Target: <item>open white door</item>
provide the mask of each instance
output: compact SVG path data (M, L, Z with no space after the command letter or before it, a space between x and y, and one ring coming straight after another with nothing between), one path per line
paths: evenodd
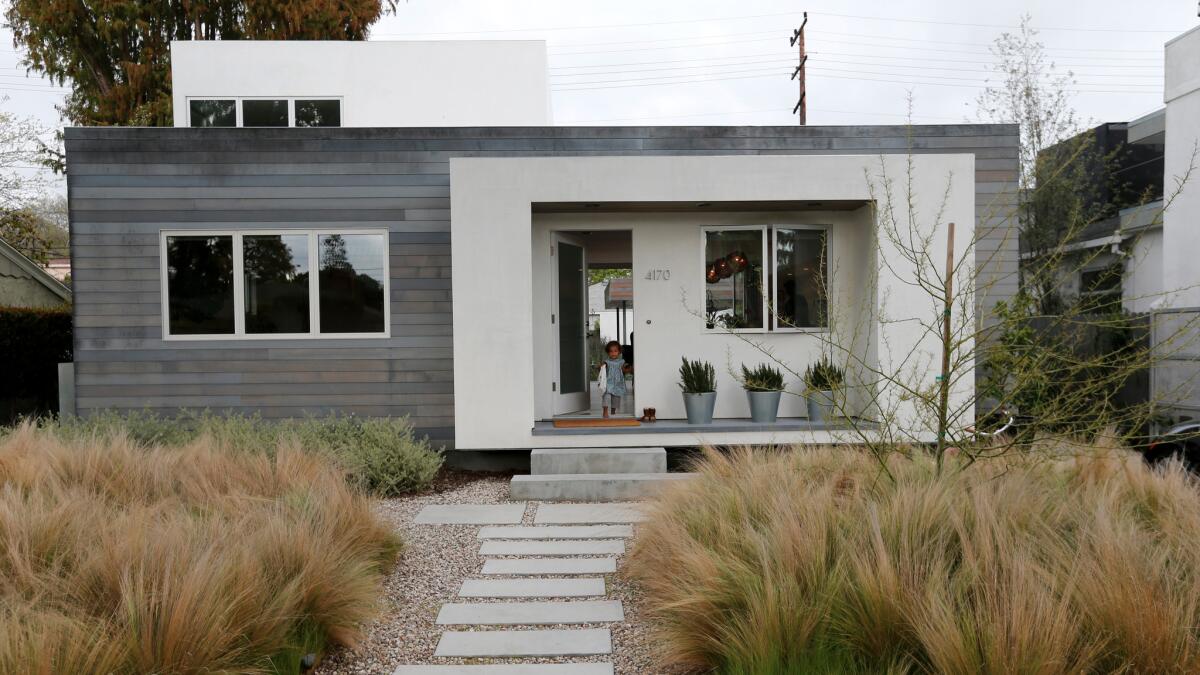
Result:
M561 233L553 233L551 250L554 288L552 295L552 322L555 334L556 356L554 391L554 415L585 411L589 409L590 378L587 355L587 328L588 306L586 248L580 240Z

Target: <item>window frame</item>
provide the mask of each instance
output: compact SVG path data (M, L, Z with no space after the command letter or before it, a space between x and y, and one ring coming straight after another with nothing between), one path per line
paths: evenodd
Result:
M383 228L256 228L252 229L183 229L159 230L160 283L160 312L162 339L168 341L269 340L390 339L391 333L390 230ZM226 334L174 334L170 333L169 308L169 280L167 258L167 239L173 236L232 237L233 255L234 332ZM383 235L384 331L376 333L320 333L320 303L318 238L323 235ZM308 236L309 294L309 333L247 333L245 329L245 295L244 236L294 235L303 234Z
M775 233L777 229L821 231L825 236L825 245L824 249L827 293L826 302L826 317L829 315L829 266L829 225L819 224L790 224L777 223L746 225L737 224L723 225L705 225L701 227L699 279L703 285L707 261L707 240L710 232L731 231L759 231L761 236L765 278L763 282L765 287L762 296L762 306L763 326L755 328L721 329L707 328L703 319L700 327L704 334L719 335L728 333L743 334L768 334L772 333L791 334L825 333L829 331L828 325L817 327L790 327L777 325L777 318L770 308L777 307L778 284L776 283L778 262L775 247ZM700 297L706 297L702 290Z
M267 129L298 128L295 123L296 117L295 113L296 101L301 100L337 101L339 108L339 125L335 127L302 127L306 128L344 128L344 97L340 96L312 95L263 95L245 96L211 95L209 96L187 96L185 100L188 113L187 128L244 128ZM287 100L288 127L248 127L244 126L243 102L249 100ZM235 127L195 127L191 125L190 110L192 101L206 101L209 100L233 100L235 104Z

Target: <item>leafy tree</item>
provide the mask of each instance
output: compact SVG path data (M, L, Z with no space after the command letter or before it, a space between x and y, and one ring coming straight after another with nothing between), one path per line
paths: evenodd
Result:
M61 84L69 83L72 89L60 111L72 123L82 125L133 125L164 126L172 124L169 49L171 40L261 39L282 40L365 40L369 27L386 11L395 11L395 0L141 0L13 0L4 17L14 34L14 45L24 50L23 65Z
M67 230L59 226L35 205L11 209L0 210L0 238L27 257L44 266L52 256L65 255L67 247Z

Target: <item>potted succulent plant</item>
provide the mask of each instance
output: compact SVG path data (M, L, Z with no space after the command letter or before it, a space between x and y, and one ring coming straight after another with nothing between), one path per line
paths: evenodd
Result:
M757 423L774 423L777 419L778 411L784 380L782 372L778 369L767 364L760 364L753 369L749 369L742 363L742 383L747 395L752 420Z
M680 372L680 387L682 391L688 422L690 424L710 424L713 418L716 396L716 387L715 370L711 364L697 360L692 362L683 357Z
M823 355L818 361L807 367L804 377L805 390L808 412L810 421L827 421L835 417L835 392L842 387L845 377L844 370L833 363L832 358Z

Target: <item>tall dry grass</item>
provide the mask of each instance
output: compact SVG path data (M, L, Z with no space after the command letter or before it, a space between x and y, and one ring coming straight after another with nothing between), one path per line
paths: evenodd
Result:
M361 624L376 611L379 584L399 549L399 541L373 514L367 499L354 491L326 459L301 451L287 440L270 455L230 451L207 435L179 448L145 447L118 433L70 439L25 424L0 440L0 673L114 673L297 672L300 657L331 644L353 644Z
M894 456L888 463L894 482L881 475L876 459L854 450L824 448L811 450L707 452L697 466L698 478L667 490L638 534L627 569L645 590L662 638L664 659L730 674L813 673L1016 673L1040 675L1063 673L1196 673L1200 667L1200 489L1178 465L1155 473L1135 455L1107 449L1069 458L1021 457L975 465L937 476L930 458Z

